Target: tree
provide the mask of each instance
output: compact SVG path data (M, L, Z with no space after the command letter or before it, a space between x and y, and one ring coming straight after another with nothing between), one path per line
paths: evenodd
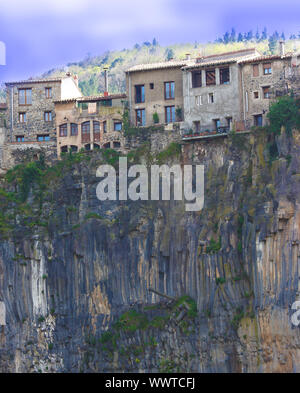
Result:
M251 29L247 34L247 40L249 41L253 39L253 32Z
M267 29L265 26L264 28L261 35L261 40L266 40L268 35L267 34Z
M269 37L269 41L268 44L269 50L271 54L275 54L276 47L277 43L276 38L275 40L274 35L273 35Z
M234 28L232 28L230 36L230 40L231 42L235 42L236 40L236 32Z
M270 122L269 128L269 132L279 135L281 132L281 128L283 125L286 129L287 133L291 133L292 128L300 128L300 114L298 106L296 101L292 94L288 96L280 97L277 101L270 106L270 110L267 116Z
M165 55L165 59L169 61L170 60L173 58L174 58L174 53L173 49L169 48L166 48L164 55Z
M229 32L226 32L223 37L223 41L225 44L229 43L230 37L230 36Z
M242 42L243 40L243 35L244 34L240 33L239 32L237 40L238 42Z

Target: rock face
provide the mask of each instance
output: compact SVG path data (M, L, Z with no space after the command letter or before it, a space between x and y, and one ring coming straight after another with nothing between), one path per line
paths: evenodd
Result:
M273 143L265 133L256 133L182 145L181 157L165 157L166 162L205 164L205 205L201 212L186 212L182 201L136 202L99 202L95 191L98 180L95 175L97 158L76 164L56 184L52 184L42 206L43 221L47 216L47 225L31 227L29 231L19 224L20 218L16 217L13 231L3 236L0 246L0 300L6 305L5 325L0 327L0 371L17 372L49 371L64 372L162 371L209 372L300 372L300 330L291 323L291 306L299 297L300 225L300 142L298 132L289 137L284 133ZM169 298L155 294L151 289L166 294ZM35 204L31 193L28 204Z

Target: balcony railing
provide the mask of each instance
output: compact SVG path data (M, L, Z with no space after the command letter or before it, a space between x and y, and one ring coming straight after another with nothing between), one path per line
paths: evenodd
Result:
M230 130L230 126L221 126L216 128L212 126L202 126L197 130L184 130L182 134L183 139L184 138L189 138L196 137L194 138L200 137L213 135L222 134L228 134Z

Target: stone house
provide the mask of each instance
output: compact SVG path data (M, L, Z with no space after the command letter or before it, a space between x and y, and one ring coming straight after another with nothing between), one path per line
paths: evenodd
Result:
M287 94L290 90L300 93L299 85L300 77L299 69L300 63L298 54L289 53L285 54L284 49L284 42L280 43L280 54L267 56L261 56L254 59L245 60L240 63L242 70L243 110L244 116L245 126L248 130L253 126L263 126L267 124L267 115L271 103L278 97Z
M78 151L82 148L86 150L92 150L96 148L107 148L122 149L124 146L124 137L122 132L123 126L122 122L126 98L126 94L118 94L110 95L107 93L103 95L62 100L55 101L57 148L57 154L59 157L62 152L66 152L70 149L73 151Z
M157 63L152 63L134 66L126 71L126 78L127 92L129 104L129 115L131 123L136 126L151 126L157 124L169 124L183 120L183 84L181 68L189 64L191 61L188 54L186 60L178 61L173 60Z
M199 133L216 131L217 132L227 132L234 127L241 127L241 120L243 120L242 93L241 75L239 63L241 60L252 59L261 55L254 48L197 58L192 64L182 67L184 108L184 128L186 133Z
M7 95L7 127L5 145L5 167L9 167L14 164L12 156L14 155L15 150L22 150L31 149L49 151L49 154L56 153L55 109L53 101L83 96L78 86L78 81L77 76L73 76L68 73L64 77L44 79L31 79L23 81L6 83Z

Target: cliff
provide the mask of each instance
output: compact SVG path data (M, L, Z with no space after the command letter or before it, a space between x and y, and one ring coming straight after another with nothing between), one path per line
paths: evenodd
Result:
M181 152L174 146L157 155L147 143L129 156L130 161L152 162L156 160L172 163L205 164L205 203L202 212L186 212L182 201L136 202L100 202L96 197L96 167L103 161L116 165L117 156L114 152L83 154L67 158L50 168L45 168L43 162L21 166L9 173L1 189L0 297L6 308L6 326L0 326L0 371L19 372L112 372L116 371L221 372L300 372L300 344L299 329L291 324L291 305L299 296L300 166L300 137L296 130L291 136L284 134L273 139L260 129L252 133L181 145ZM169 297L157 295L150 288Z

